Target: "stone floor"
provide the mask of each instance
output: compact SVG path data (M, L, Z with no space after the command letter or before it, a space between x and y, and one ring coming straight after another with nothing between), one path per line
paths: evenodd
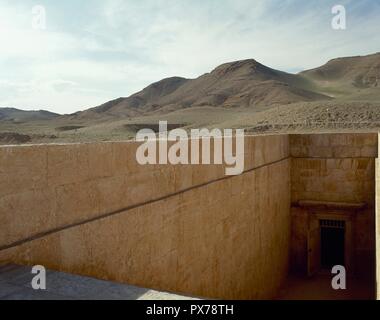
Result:
M31 267L12 265L0 266L0 300L97 300L181 300L194 299L189 297L137 287L108 281L99 280L92 278L48 270L46 274L46 290L34 290L31 285L31 281L35 275L31 273Z
M304 277L290 276L281 290L278 297L279 300L370 300L374 299L374 286L372 282L368 280L364 281L360 281L354 278L347 278L347 290L334 290L331 285L331 275L321 274L310 278Z

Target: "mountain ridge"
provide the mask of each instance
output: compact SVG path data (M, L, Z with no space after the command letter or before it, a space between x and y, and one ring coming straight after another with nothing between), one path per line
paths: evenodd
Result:
M181 77L169 77L153 83L140 91L126 97L121 97L92 108L67 115L59 115L49 112L45 114L41 111L24 111L29 113L21 115L22 110L18 110L18 117L0 114L0 120L15 121L28 121L28 119L48 120L57 117L64 120L96 120L140 117L149 114L166 113L194 107L217 107L228 108L243 107L258 111L281 105L302 102L328 101L339 98L358 100L373 100L378 101L380 88L380 52L371 55L345 57L332 59L320 67L305 70L295 74L286 72L268 67L253 59L238 60L221 64L209 72L194 79L188 79Z
M106 115L117 117L131 117L160 112L167 112L187 108L205 106L231 108L238 107L259 108L268 108L274 105L283 105L300 102L306 102L325 101L341 97L350 97L360 89L359 98L367 99L380 85L380 52L370 55L346 57L332 59L320 67L302 71L296 74L289 73L268 67L253 59L238 60L219 65L210 72L206 73L195 79L184 79L172 90L163 94L152 94L148 92L160 84L171 81L179 77L174 77L161 80L126 98L120 98L107 110ZM101 110L101 106L90 109L96 111Z
M287 104L302 101L329 100L328 96L316 92L310 91L311 83L301 76L269 68L253 59L248 59L223 64L195 79L188 79L177 77L167 78L154 83L140 91L128 97L115 99L97 107L75 114L74 118L84 118L94 116L94 113L98 114L103 113L108 116L133 117L148 113L173 111L185 108L204 106L221 107L230 108L243 106L248 107L253 107L265 105L270 106L276 104Z
M0 121L21 122L36 120L49 120L60 116L59 114L45 110L24 110L16 108L8 107L0 107Z

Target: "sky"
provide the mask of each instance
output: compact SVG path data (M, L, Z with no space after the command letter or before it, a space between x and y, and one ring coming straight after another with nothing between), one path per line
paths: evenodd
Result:
M293 73L319 66L334 58L369 54L380 51L380 0L166 0L49 0L31 1L0 0L0 107L14 107L27 110L44 109L63 114L70 113L96 106L113 99L128 96L161 79L173 76L195 78L212 70L222 63L238 60L252 58L270 67ZM332 7L339 4L346 8L346 30L336 30L331 27L333 17ZM41 21L41 12L45 12L45 26Z

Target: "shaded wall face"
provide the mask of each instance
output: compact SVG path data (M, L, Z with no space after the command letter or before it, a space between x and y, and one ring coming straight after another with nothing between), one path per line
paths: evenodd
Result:
M359 263L354 264L355 272L362 275L373 275L375 248L374 220L375 216L375 159L377 155L377 134L320 134L316 135L290 135L290 150L292 158L291 172L292 230L292 250L291 255L292 267L294 271L305 273L307 268L307 231L309 227L309 210L298 206L298 201L303 200L329 202L366 203L366 208L352 215L353 233L353 259Z
M375 176L376 184L376 197L375 201L376 203L376 207L375 212L376 210L375 221L376 243L376 254L375 252L376 258L376 291L377 299L380 300L380 159L376 159L375 169L376 173L376 178ZM380 145L380 140L379 143Z
M54 269L124 282L147 287L186 293L207 297L252 299L273 297L287 274L290 233L290 164L287 136L246 137L245 154L245 171L241 176L225 177L223 166L139 166L134 159L137 143L126 143L0 148L0 167L9 169L0 173L8 183L13 181L18 187L6 188L5 183L0 182L0 216L2 220L0 236L0 262L10 261L29 264L41 264ZM28 162L37 157L40 164ZM45 206L40 205L45 198Z

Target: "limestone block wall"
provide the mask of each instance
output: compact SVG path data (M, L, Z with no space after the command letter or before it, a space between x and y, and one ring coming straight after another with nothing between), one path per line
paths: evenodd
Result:
M132 142L122 142L118 143L105 143L0 147L0 221L2 228L0 235L0 248L10 245L41 234L99 217L172 194L225 176L224 166L220 165L152 165L142 166L137 163L135 156L138 143ZM288 154L288 142L287 137L268 136L259 138L254 137L245 139L245 171L276 160ZM250 152L255 148L258 152Z
M376 254L375 252L376 258L376 296L377 300L380 300L380 159L378 158L376 159L375 168L375 180L376 184L375 187L376 191L375 208L375 232ZM378 141L379 147L380 145L380 136L379 134Z
M272 298L287 275L290 233L290 168L288 135L245 138L245 171L241 176L225 177L223 166L209 165L163 165L139 166L134 158L138 144L131 142L90 144L7 147L0 147L0 262L12 262L28 264L41 264L54 269L158 289L218 298Z
M353 223L355 232L353 241L355 260L360 262L355 267L358 274L372 274L375 251L374 235L375 203L375 158L377 158L377 134L354 134L328 134L290 135L290 150L292 158L291 179L292 223L292 268L296 271L305 272L307 265L307 243L308 215L307 211L296 204L301 200L309 200L331 202L366 203L366 208L355 214Z

